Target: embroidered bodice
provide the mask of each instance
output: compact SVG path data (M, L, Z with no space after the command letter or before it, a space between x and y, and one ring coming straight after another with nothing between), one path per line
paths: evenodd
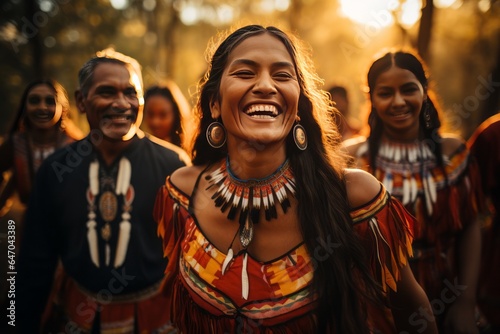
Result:
M429 147L423 143L404 144L385 141L381 142L374 171L370 159L368 142L366 141L358 147L356 154L358 167L370 172L387 187L389 192L404 203L406 208L418 219L414 229L414 237L413 250L415 257L412 261L412 269L417 280L427 293L430 300L439 296L443 281L455 277L451 264L453 260L450 256L458 233L477 218L482 199L479 170L476 161L471 158L466 146L462 144L451 154L443 157L444 166L439 166Z
M461 229L473 219L477 213L478 183L478 174L476 162L470 160L470 155L465 145L461 145L457 150L448 156L443 156L444 167L439 166L429 147L421 142L406 144L387 141L382 141L376 159L376 169L372 170L369 153L368 140L358 147L356 154L359 167L371 173L386 186L387 190L402 202L410 212L416 216L419 223L415 232L415 239L425 239L427 243L433 243L440 235L453 233Z
M244 251L234 255L230 264L223 270L226 255L214 246L203 234L189 208L190 197L181 192L169 179L158 195L155 207L155 216L159 224L158 231L164 242L164 254L170 258L166 273L170 279L165 288L166 293L172 293L173 322L182 329L187 328L211 328L218 332L223 332L242 324L249 326L256 325L262 333L267 328L280 328L284 333L303 332L307 333L314 328L314 316L315 298L310 292L315 260L308 253L305 244L301 243L278 258L265 262L259 261ZM367 249L378 243L378 257L371 262L374 275L385 289L396 289L395 284L399 279L399 266L406 264L406 258L411 252L411 237L409 233L412 219L398 202L393 202L387 192L382 187L379 195L364 206L352 211L353 227L365 242ZM188 325L183 317L189 313L192 320ZM247 284L248 296L243 295ZM369 255L375 254L372 249Z

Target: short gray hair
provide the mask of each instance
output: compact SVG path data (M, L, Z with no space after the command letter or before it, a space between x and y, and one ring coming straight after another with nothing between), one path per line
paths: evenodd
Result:
M96 55L86 62L79 71L78 76L80 90L84 96L86 96L93 80L93 76L97 65L104 63L109 63L122 65L130 69L132 74L132 80L136 88L138 98L141 105L143 104L144 100L143 96L144 94L142 76L141 67L137 60L131 57L116 51L112 48L109 48L96 52Z

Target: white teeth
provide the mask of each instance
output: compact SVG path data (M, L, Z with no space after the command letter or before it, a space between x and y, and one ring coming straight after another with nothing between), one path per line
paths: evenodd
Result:
M250 117L254 118L265 119L269 118L273 118L273 116L267 115L250 115Z
M247 114L251 114L261 112L267 112L273 114L271 115L259 115L262 116L276 116L279 114L277 109L275 106L271 105L253 105L249 107L246 112Z

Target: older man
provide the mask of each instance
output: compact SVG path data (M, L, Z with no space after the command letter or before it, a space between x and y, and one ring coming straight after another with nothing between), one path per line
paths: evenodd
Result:
M17 309L18 325L23 333L35 333L39 331L93 333L162 333L170 330L165 298L159 292L165 266L160 239L156 236L156 226L152 216L155 195L167 176L176 169L190 163L186 153L173 146L169 149L148 139L138 128L142 119L143 93L140 67L135 60L112 50L105 50L85 63L79 73L80 88L74 94L79 111L86 114L91 132L85 139L60 150L47 159L40 169L28 209L19 265Z

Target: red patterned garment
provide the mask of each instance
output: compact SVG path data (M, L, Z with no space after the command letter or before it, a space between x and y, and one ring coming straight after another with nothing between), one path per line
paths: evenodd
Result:
M161 281L148 288L129 294L121 296L112 295L110 291L116 290L116 288L124 278L117 275L118 279L109 281L111 287L108 291L104 289L95 294L86 290L59 267L54 282L54 288L49 299L53 302L48 304L42 319L43 326L42 333L79 333L86 334L95 332L94 324L98 321L100 334L132 333L149 333L162 334L175 333L175 329L171 326L168 314L164 310L169 307L168 300L160 291Z
M492 332L500 332L500 216L500 113L487 119L480 125L469 139L467 143L470 148L472 154L478 162L481 175L482 188L486 196L485 202L491 214L491 219L485 219L483 227L482 252L481 260L482 268L479 284L478 301L482 311L487 318L489 323L493 326Z
M406 208L417 220L413 231L414 237L413 249L414 257L410 263L416 279L426 292L430 300L439 298L445 282L453 284L454 280L452 261L453 256L452 252L456 236L463 228L476 219L481 210L483 197L480 187L480 177L477 163L471 156L465 145L461 145L451 156L443 156L444 164L444 169L437 165L435 158L426 146L412 143L408 144L404 143L382 142L376 161L376 170L372 171L367 141L358 148L356 157L358 167L372 174L385 185L390 193L404 204ZM407 159L412 151L417 153L419 158ZM390 149L404 153L387 153Z
M40 148L30 143L30 141L25 133L15 133L12 138L13 156L14 172L16 184L20 199L23 203L27 204L32 187L32 183L34 180L34 175L44 160L58 149L75 141L63 132L61 132L58 138L58 141L51 146Z
M314 271L314 260L308 253L305 244L301 243L279 258L265 262L259 261L244 251L234 255L234 259L223 275L222 270L226 255L209 242L200 229L189 209L190 197L183 193L167 179L166 185L159 190L155 206L155 218L158 223L158 233L163 238L164 255L170 259L165 272L167 277L164 291L171 299L171 321L184 333L234 333L314 333L315 323L315 296L311 294L310 287ZM407 257L411 255L411 233L413 217L381 187L380 193L369 203L352 211L353 226L363 242L371 259L370 265L374 275L384 288L395 290L401 267L407 263ZM385 333L396 332L388 311L373 308L370 321L375 327ZM249 294L247 300L242 297L242 276L248 276Z

